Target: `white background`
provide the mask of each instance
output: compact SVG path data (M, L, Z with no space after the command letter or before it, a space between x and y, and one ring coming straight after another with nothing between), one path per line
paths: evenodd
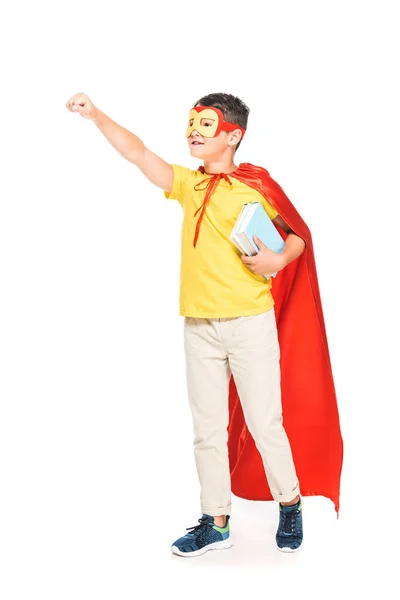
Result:
M396 2L254 2L189 3L172 0L164 3L18 2L1 11L0 40L2 60L1 127L0 299L1 401L0 428L0 594L3 599L95 600L165 597L289 597L312 598L391 593L395 579L394 560L399 547L398 514L398 295L398 166L399 162L398 23L394 16ZM232 531L236 544L230 551L209 553L196 559L181 559L170 554L170 544L200 517L199 490L192 449L192 424L186 397L181 316L178 310L181 210L108 144L94 124L66 110L65 102L78 91L86 92L98 107L136 134L163 159L198 168L189 155L184 135L188 110L204 94L221 91L238 95L251 107L248 132L236 158L262 165L280 183L312 231L345 448L339 520L329 499L304 498L305 546L299 554L284 555L275 550L276 504L233 499Z

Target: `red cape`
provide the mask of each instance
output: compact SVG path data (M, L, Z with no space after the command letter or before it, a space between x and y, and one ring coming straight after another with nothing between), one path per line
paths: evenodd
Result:
M321 495L331 499L338 514L339 510L340 482L343 454L343 448L336 397L320 295L311 234L308 228L278 183L273 180L265 169L243 162L229 177L235 178L260 192L273 206L294 232L307 243L303 253L280 272L273 281L273 293L281 355L281 385L284 426L290 442L300 486L301 496ZM228 445L229 449L232 491L236 496L252 500L272 500L261 457L247 428L233 377L230 382L229 401L230 416ZM278 226L279 232L285 240L287 234Z

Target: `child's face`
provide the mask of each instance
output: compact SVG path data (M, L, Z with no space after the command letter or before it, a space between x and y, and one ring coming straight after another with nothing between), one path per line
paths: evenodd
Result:
M234 147L238 142L245 131L241 127L224 121L222 112L213 107L203 107L199 106L194 108L190 111L187 131L186 134L191 155L203 161L220 160L227 152L231 152Z

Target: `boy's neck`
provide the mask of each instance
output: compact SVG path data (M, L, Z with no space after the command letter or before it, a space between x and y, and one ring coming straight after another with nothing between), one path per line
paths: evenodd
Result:
M223 159L219 161L204 161L204 169L206 174L210 175L222 173L228 174L233 172L238 168L231 159L227 160L228 159Z

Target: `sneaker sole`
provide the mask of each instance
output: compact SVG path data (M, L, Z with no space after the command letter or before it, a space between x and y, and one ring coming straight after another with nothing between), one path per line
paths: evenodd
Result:
M201 555L210 550L217 550L228 549L233 546L233 543L229 537L228 539L217 542L207 545L200 549L195 551L189 552L183 552L179 550L176 546L172 546L171 549L172 553L181 556L188 557L192 557Z
M304 542L302 542L298 548L294 549L292 549L288 547L284 547L282 548L277 545L278 546L276 546L279 551L287 553L292 553L297 552L303 548Z

